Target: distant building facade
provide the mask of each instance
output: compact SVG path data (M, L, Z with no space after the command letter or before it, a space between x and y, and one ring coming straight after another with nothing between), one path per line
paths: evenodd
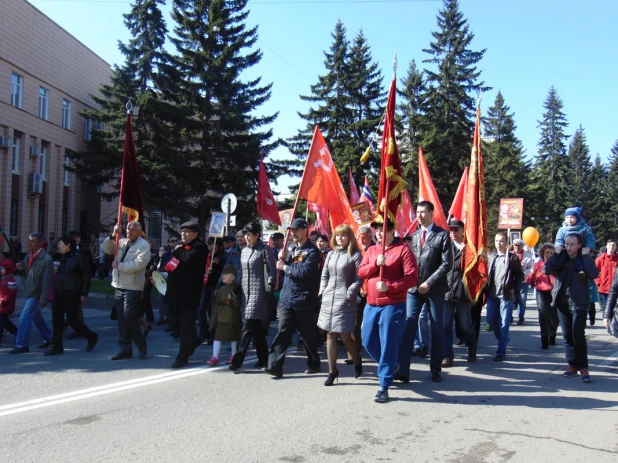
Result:
M0 18L0 224L8 235L17 236L24 245L25 253L28 234L36 230L43 233L55 232L57 237L73 229L80 230L83 238L94 232L98 237L101 212L100 195L96 192L83 191L81 183L76 176L64 169L68 162L67 153L84 151L95 121L85 120L77 113L82 110L96 108L89 94L97 94L101 84L109 82L112 72L110 65L36 8L25 0L3 0ZM0 249L6 252L7 248L4 244Z

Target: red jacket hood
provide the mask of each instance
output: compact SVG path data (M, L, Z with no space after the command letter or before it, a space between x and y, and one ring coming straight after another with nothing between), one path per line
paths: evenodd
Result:
M4 275L9 275L14 273L14 265L12 260L7 258L0 262L0 267L4 267L6 271Z

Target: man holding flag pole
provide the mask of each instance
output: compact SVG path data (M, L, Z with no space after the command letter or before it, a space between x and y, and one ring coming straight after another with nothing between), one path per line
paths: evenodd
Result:
M397 362L397 354L403 331L407 290L416 285L418 270L415 257L402 240L394 236L396 216L400 201L401 194L406 184L401 175L401 167L395 137L395 112L396 78L394 74L391 85L386 113L383 136L380 185L378 203L378 210L383 214L380 221L372 222L379 243L375 246L368 248L358 269L359 276L367 281L367 304L364 312L361 333L363 345L368 353L378 364L378 373L380 386L373 400L381 404L388 400L388 389L392 384Z

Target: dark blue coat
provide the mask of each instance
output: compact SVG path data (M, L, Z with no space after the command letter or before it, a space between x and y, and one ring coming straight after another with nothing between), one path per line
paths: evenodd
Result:
M296 310L316 310L318 306L318 294L320 278L319 266L322 262L318 249L309 239L299 248L294 246L287 255L286 260L285 280L280 293L278 307L285 308L290 308Z

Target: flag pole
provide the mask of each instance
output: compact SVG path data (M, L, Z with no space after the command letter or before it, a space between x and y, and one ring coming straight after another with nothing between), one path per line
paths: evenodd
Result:
M119 202L117 220L117 224L121 225L122 219L122 195L119 195ZM130 120L130 118L133 109L133 105L130 98L125 105L127 118ZM115 239L115 247L114 256L116 259L118 252L120 236L120 233L117 233ZM123 190L124 182L124 160L123 162L123 167L121 171L121 179L120 192L124 191ZM125 132L125 140L126 138L126 130ZM124 159L124 154L122 158Z
M309 154L308 154L303 173L294 205L292 215L292 219L293 221L299 204L300 195L299 194L304 184L305 180L305 174L307 166L309 159ZM283 246L279 260L284 261L286 257L287 252L287 248L289 241L290 236L290 232L289 227L286 231L285 238ZM316 125L310 147L309 152L311 154L314 143L316 135L318 129L318 125Z

